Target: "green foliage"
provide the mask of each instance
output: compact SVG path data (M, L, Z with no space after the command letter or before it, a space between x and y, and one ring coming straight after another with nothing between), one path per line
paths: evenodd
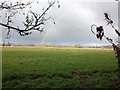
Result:
M97 48L99 49L81 48L77 49L67 48L66 49L62 48L27 48L21 47L23 48L13 47L11 48L5 47L3 49L3 88L11 87L18 88L45 88L49 88L47 87L54 88L58 88L62 87L69 88L78 88L76 87L83 88L105 88L103 87L109 88L120 87L119 83L120 81L118 77L117 76L117 61L115 56L114 55L114 51L110 49L105 49Z

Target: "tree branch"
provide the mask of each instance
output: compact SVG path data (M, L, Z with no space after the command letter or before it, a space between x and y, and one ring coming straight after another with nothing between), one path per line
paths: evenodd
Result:
M36 31L43 32L43 28L41 28L41 25L45 25L45 21L49 20L51 17L47 19L45 19L46 12L49 11L50 8L55 4L56 0L53 1L52 0L49 4L49 6L44 10L46 11L42 11L44 12L40 15L36 13L31 10L29 11L25 19L26 19L24 23L23 21L23 23L25 27L26 28L21 29L20 27L11 26L10 24L14 15L16 14L15 12L9 15L7 20L7 24L0 22L0 25L4 27L8 28L8 30L7 34L8 36L11 30L16 30L21 36L25 36L30 34L33 32L31 32L32 30ZM7 3L6 5L4 1L2 4L1 2L0 9L14 10L18 9L22 9L26 7L26 6L31 4L32 3L23 4L25 3L17 2L17 4L13 5L12 6L12 2L9 6ZM54 23L55 25L55 22Z

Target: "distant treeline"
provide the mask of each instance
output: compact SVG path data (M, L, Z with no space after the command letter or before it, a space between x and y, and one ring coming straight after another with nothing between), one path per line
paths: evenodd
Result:
M48 44L14 44L8 43L6 44L0 44L0 46L24 46L28 47L26 46L35 47L57 47L66 48L64 47L69 48L112 48L112 45L108 45L96 46L83 46L78 44L74 45L62 45Z

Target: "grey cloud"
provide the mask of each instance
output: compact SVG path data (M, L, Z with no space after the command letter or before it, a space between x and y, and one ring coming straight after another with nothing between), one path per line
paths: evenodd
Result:
M44 33L41 34L37 32L35 32L31 35L26 37L21 37L17 35L15 34L17 33L11 33L12 37L10 40L14 43L38 43L63 44L79 44L84 45L101 44L109 44L104 38L102 42L101 42L97 40L95 36L91 33L90 28L90 26L94 23L100 25L104 25L106 30L112 28L110 26L106 26L106 24L104 20L104 17L103 13L105 12L109 12L110 14L110 15L115 22L114 23L117 28L118 24L118 16L117 12L118 13L117 9L118 9L117 3L113 2L77 2L78 0L76 2L72 3L68 0L62 0L61 3L61 7L62 8L58 9L54 6L50 11L48 14L48 16L53 16L54 20L55 18L56 23L57 24L53 25L52 21L48 21L46 24ZM110 37L114 37L117 35L113 35L113 31L112 30L110 31L107 30L105 31Z
M86 2L88 3L83 3L81 4L85 7L83 8L88 8L85 10L89 9L88 10L94 11L93 12L95 15L96 20L94 19L95 20L90 19L90 15L85 21L86 18L82 16L79 15L82 14L78 12L80 12L79 9L76 11L75 12L73 8L73 11L68 12L68 14L63 17L61 21L57 23L59 25L56 25L56 26L51 32L45 40L45 42L62 43L66 42L70 43L70 42L74 43L87 44L94 42L92 43L101 43L106 44L104 43L108 44L108 42L104 40L102 42L98 42L95 37L94 34L93 36L90 30L90 27L93 23L94 20L98 22L94 22L96 25L98 23L101 24L107 25L105 24L104 24L104 20L103 13L106 11L104 10L109 11L112 13L111 16L115 16L113 18L115 17L115 21L117 21L117 13L116 15L117 11L117 5L114 3L98 3L92 2L94 3L90 3ZM52 33L52 31L56 31L56 34ZM106 33L111 32L113 35L112 31L109 31ZM94 18L95 17L91 16L92 17ZM84 6L85 5L87 6Z

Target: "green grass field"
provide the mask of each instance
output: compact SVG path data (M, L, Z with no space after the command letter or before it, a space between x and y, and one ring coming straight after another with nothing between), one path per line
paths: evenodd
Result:
M77 49L69 48L36 48L16 47L4 47L2 51L2 55L3 79L3 88L79 88L116 88L120 87L118 75L117 77L117 60L115 56L114 51L110 49L103 49L97 48L99 49L81 48Z

